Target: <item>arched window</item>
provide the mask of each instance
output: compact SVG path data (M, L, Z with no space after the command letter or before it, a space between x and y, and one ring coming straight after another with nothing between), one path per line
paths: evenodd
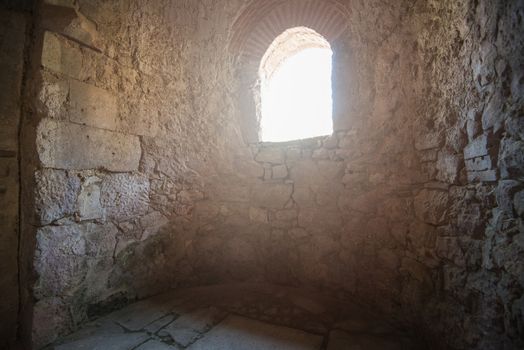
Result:
M260 95L261 101L260 139L264 142L280 142L303 139L333 134L332 107L332 52L329 42L322 36L313 30L305 27L296 27L286 31L276 38L270 46L262 59L259 71L261 87Z

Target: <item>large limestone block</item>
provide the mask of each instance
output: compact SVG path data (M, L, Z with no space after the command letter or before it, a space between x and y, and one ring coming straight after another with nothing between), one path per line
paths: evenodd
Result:
M65 171L52 169L42 169L35 174L36 184L36 194L35 198L36 206L36 211L40 224L46 225L54 221L74 214L76 207L76 203L80 188L80 179L76 176L69 174Z
M44 35L41 60L43 66L57 73L61 73L77 79L81 77L83 62L83 56L80 50L65 39L53 33L46 31Z
M140 141L138 137L69 123L50 119L43 119L38 127L37 134L37 147L40 160L44 167L81 170L90 169L104 169L117 172L134 171L138 169L141 153Z
M256 206L272 209L282 209L285 205L290 199L293 191L293 187L291 184L275 183L264 183L255 185L252 190L251 195L252 200Z
M82 124L99 128L113 130L117 130L118 107L116 97L106 90L90 85L73 80L70 84L70 120Z

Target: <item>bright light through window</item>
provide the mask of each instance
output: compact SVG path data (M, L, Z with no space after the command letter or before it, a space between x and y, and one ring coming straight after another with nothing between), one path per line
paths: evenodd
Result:
M332 85L331 81L332 69L332 49L324 47L313 47L304 49L284 59L267 81L263 81L261 95L262 103L261 136L263 142L279 142L303 139L332 134L333 129L332 114Z

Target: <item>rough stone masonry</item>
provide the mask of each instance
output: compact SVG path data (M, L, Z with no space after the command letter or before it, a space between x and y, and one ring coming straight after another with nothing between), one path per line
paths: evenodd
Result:
M437 349L517 349L524 346L524 133L523 102L524 3L520 0L404 0L256 0L156 0L43 0L16 6L10 1L1 1L0 75L0 271L3 295L0 305L0 346L10 346L19 338L36 350L81 327L85 322L130 303L174 288L252 281L312 288L372 307L415 329ZM264 144L257 141L257 72L260 57L250 55L246 42L266 42L264 27L285 29L302 25L327 35L333 50L334 135L282 144ZM328 36L332 23L337 23L337 36ZM308 16L307 8L320 9Z

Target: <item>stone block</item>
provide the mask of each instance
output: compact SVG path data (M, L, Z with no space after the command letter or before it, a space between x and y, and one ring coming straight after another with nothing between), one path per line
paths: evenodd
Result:
M416 150L420 151L432 149L437 148L441 145L442 141L442 137L443 136L438 133L434 132L428 132L418 136L415 140L415 146Z
M499 160L500 174L503 179L517 179L524 180L524 141L519 141L512 139L504 139L501 143L500 149Z
M300 186L304 186L309 184L316 185L322 182L322 175L316 162L309 160L304 160L296 163L290 169L290 179Z
M420 151L420 156L421 162L432 162L437 160L438 158L438 150L434 149L432 149L428 150Z
M495 133L503 126L505 115L503 112L504 101L502 95L502 93L497 91L491 98L483 112L482 117L482 126L484 130L488 129L493 128L493 132Z
M118 116L118 107L116 97L110 92L100 88L73 80L70 83L70 120L73 122L98 128L112 130L117 130Z
M43 66L48 69L57 73L60 73L77 79L81 78L81 74L83 65L83 56L81 50L65 39L53 33L46 31L44 34L41 61Z
M38 101L41 106L41 113L51 118L64 120L68 118L67 103L66 105L69 93L69 82L62 80L56 81L46 75L44 75L42 84L38 96Z
M103 181L101 185L101 194L100 201L108 218L118 221L126 221L146 214L149 207L149 196L150 184L148 178L142 175L134 174L113 174L107 176Z
M282 209L290 199L293 191L293 186L289 184L273 183L266 183L262 184L258 184L253 187L251 193L251 198L254 204L260 207L272 209Z
M338 138L336 135L332 135L323 140L323 147L327 149L334 149L338 147Z
M272 169L272 178L275 179L285 179L288 175L288 171L286 166L284 165L277 165L279 166L274 166Z
M498 180L497 171L495 170L485 170L487 171L469 172L467 174L468 182L494 182Z
M458 178L460 165L462 160L456 155L443 152L439 152L437 164L437 169L438 171L437 176L437 180L444 182L451 183L455 183Z
M261 178L264 174L264 168L259 164L253 161L254 160L234 159L234 165L236 170L239 175L247 178L248 179Z
M251 221L261 223L268 223L268 214L267 210L264 209L251 207L249 211L249 216Z
M488 155L488 136L485 134L478 137L472 141L465 147L464 152L464 157L466 160L478 157L482 157Z
M492 169L493 163L492 165L492 160L490 156L483 156L485 157L480 157L466 160L466 167L467 171L484 171Z
M35 295L42 297L71 295L81 286L93 265L94 260L112 256L116 243L118 231L113 224L101 225L86 223L87 224L60 226L48 226L38 229L36 237L37 243L35 259L35 269L38 275L38 279L35 288Z
M510 217L513 216L513 208L514 196L518 191L522 189L522 185L520 182L512 180L503 180L499 182L495 194L497 203L500 209L509 215Z
M45 225L62 218L73 215L76 209L77 199L80 189L80 179L76 176L60 170L48 169L43 169L35 173L36 185L36 194L35 199L36 211L40 224Z
M448 213L449 196L447 192L435 190L424 189L415 197L414 204L415 213L417 218L424 222L435 225L440 225L446 222Z
M37 132L37 147L40 160L45 167L82 170L89 169L104 169L117 172L133 171L138 170L141 154L141 148L139 138L131 135L126 135L105 130L88 127L50 119L45 119L40 122Z
M144 103L140 103L136 106L134 106L126 113L122 112L122 118L120 128L122 132L143 136L152 137L156 136L159 130L158 109L158 105L149 105Z
M47 1L56 3L57 4L49 3L50 6L42 6L40 10L41 26L45 29L71 39L88 47L95 47L97 43L100 43L99 36L96 23L90 21L87 17L76 11L74 4L72 0L57 0L53 1Z
M84 180L82 184L80 193L79 193L77 202L78 212L78 216L80 220L88 220L99 219L104 217L104 212L100 200L101 193L100 189L100 185L102 181L99 177L95 176L91 176Z
M287 162L294 162L300 160L302 156L302 150L299 148L297 147L293 147L288 149L287 148L286 155Z
M264 163L279 164L283 164L285 160L285 157L283 149L275 147L262 147L254 159L258 162Z

